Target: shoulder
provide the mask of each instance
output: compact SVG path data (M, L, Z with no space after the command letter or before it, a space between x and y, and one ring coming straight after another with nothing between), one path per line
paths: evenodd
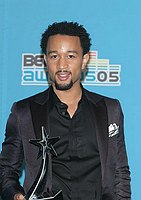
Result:
M109 117L113 119L116 117L114 116L118 116L118 118L121 116L123 116L123 112L121 106L121 105L118 99L116 99L106 96L92 92L85 89L84 90L84 91L89 101L91 101L94 105L95 103L95 106L99 108L99 106L102 107L100 106L104 106L106 109Z
M97 103L101 101L105 101L106 104L114 103L115 104L119 104L119 100L117 99L106 96L96 93L95 93L91 91L86 90L88 89L84 89L84 92L87 98L91 101L93 101L93 103Z
M31 96L18 101L13 104L13 107L18 109L22 108L22 109L29 106L31 102L34 102L39 104L43 104L48 100L49 92L49 88L46 90Z

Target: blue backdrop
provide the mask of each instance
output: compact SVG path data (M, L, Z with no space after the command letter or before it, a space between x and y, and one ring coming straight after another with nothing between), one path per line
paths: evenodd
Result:
M0 22L1 26L0 35L0 67L1 65L0 81L0 148L3 140L4 136L6 122L13 102L21 99L46 89L47 85L39 84L39 79L35 83L32 79L30 69L23 64L24 55L40 54L40 40L42 32L46 29L49 24L55 21L76 21L84 25L90 34L92 39L92 44L91 51L96 51L93 60L89 65L90 71L84 85L89 90L109 96L114 98L118 98L121 102L125 117L125 137L132 181L132 200L141 200L140 190L141 184L141 160L140 156L141 148L141 130L140 126L141 122L141 107L140 103L141 99L140 66L141 38L141 0L136 0L132 1L122 0L114 1L116 0L91 0L87 1L83 0L73 0L69 1L65 0L36 0L32 1L26 0L0 0ZM35 67L39 74L41 69L37 69L36 66L32 66L32 73L34 77ZM113 85L116 80L118 84ZM110 82L110 77L113 81ZM25 80L24 85L22 80Z

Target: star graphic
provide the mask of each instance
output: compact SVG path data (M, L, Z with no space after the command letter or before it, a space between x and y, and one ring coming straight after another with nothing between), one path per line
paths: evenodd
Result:
M40 139L31 139L28 141L36 146L40 147L39 148L38 159L42 154L44 159L45 155L45 153L50 152L53 156L57 157L57 153L54 148L53 146L60 138L59 136L55 137L52 137L50 138L46 131L44 127L42 125L42 138Z

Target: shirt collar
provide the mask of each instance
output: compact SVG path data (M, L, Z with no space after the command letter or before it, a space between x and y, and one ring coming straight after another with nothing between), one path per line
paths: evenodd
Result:
M49 110L50 110L55 106L62 108L67 109L67 105L65 103L61 102L61 101L55 93L52 86L50 86L51 88L50 87L49 102ZM82 92L82 96L78 104L79 104L79 105L83 103L87 98L85 94L84 89L81 83Z

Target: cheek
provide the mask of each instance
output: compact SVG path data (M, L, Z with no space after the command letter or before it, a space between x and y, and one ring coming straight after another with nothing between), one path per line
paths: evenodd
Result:
M79 79L81 76L82 71L80 67L72 71L72 78L75 79Z
M82 67L81 64L83 63L77 63L73 65L72 71L76 73L80 73L82 71Z
M48 71L53 72L56 70L56 65L57 64L53 63L48 62L47 69L48 67Z
M47 69L48 67L48 72L51 77L54 77L56 72L56 71L54 67L48 66Z

